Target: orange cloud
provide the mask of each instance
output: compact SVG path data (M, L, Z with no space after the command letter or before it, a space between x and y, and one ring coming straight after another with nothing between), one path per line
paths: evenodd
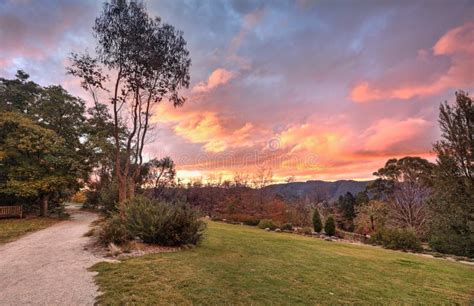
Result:
M203 149L207 152L217 153L222 152L230 148L238 148L248 146L252 144L251 138L256 134L254 125L248 122L238 128L233 128L229 127L225 119L218 113L214 111L183 111L164 105L160 105L156 113L152 119L153 124L159 122L169 124L175 133L179 136L193 143L203 144Z
M424 96L436 94L446 89L454 87L460 88L474 84L474 54L474 22L470 22L458 27L454 28L441 37L433 47L433 54L436 56L449 56L451 60L451 64L447 71L431 83L419 85L402 86L397 88L381 88L370 84L366 81L361 82L352 88L349 96L353 101L361 103L384 99L399 99L404 100L419 96ZM418 53L419 60L426 60L426 53L421 59Z
M277 181L289 176L295 176L297 180L314 179L314 178L330 180L347 178L366 179L371 178L371 173L380 167L390 158L399 158L410 154L432 159L428 149L409 145L424 135L431 127L431 123L422 118L416 117L400 120L386 118L377 122L358 135L351 127L344 123L344 117L338 117L316 122L292 125L272 138L268 132L256 135L257 128L250 122L236 129L225 128L227 122L214 112L204 112L200 118L198 114L181 115L177 117L171 116L175 133L194 143L202 143L204 151L208 153L227 152L223 155L206 154L187 161L185 165L180 162L180 170L193 171L182 176L207 176L218 173L225 173L224 178L231 177L234 172L254 173L257 167L262 166L272 169ZM259 144L259 140L276 140L264 149ZM232 148L245 148L252 150L243 150L227 151ZM191 123L183 125L182 121ZM407 147L413 148L407 151Z
M289 148L291 153L295 153L306 152L321 155L332 155L337 154L344 150L344 147L347 141L347 134L336 129L322 129L316 125L308 124L293 126L279 135L280 144L282 148Z
M207 82L201 82L194 86L192 90L193 92L198 93L204 93L208 92L217 87L225 84L229 82L235 75L235 74L222 68L217 68L219 69L214 70L208 78Z

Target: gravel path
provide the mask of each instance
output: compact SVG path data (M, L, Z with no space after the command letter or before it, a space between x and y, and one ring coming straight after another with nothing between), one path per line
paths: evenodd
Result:
M69 207L68 211L71 215L71 220L61 222L46 229L28 235L16 241L0 246L0 305L93 305L98 292L93 280L94 273L86 271L91 265L103 260L83 249L90 240L82 235L89 230L89 225L97 216L92 213L82 211L74 207Z

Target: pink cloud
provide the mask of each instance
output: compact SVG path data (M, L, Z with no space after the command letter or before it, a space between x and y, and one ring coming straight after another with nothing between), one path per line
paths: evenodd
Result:
M461 26L457 27L447 32L444 36L439 39L433 48L434 55L450 55L458 53L461 53L474 55L474 22L469 22Z
M364 144L363 150L370 151L387 151L399 144L407 141L411 141L421 136L425 130L431 126L429 122L422 118L410 118L398 121L393 119L382 119L377 122L366 130L361 136L363 140Z
M384 94L381 90L374 88L366 81L362 81L351 90L350 97L353 101L360 102L364 102L381 99L382 98Z
M192 91L196 93L205 93L210 91L217 87L225 84L229 82L236 75L232 72L222 68L219 68L214 70L208 78L207 82L201 82L197 84L193 87Z
M397 87L372 84L367 81L360 82L351 89L349 96L355 102L361 103L385 99L395 99L406 100L418 96L429 96L440 92L449 88L460 88L474 84L474 52L474 22L470 22L449 31L441 37L433 47L434 60L439 56L448 56L451 61L450 67L441 75L429 83L420 82L412 85L405 85ZM426 51L418 52L418 59L424 61L428 60Z

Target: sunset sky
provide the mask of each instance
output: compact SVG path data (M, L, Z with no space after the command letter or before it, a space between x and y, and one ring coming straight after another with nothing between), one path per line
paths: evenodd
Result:
M146 1L149 12L183 31L192 59L190 88L182 92L189 99L183 107L175 109L165 102L155 109L153 135L147 148L147 156L170 156L177 162L180 177L206 177L212 174L229 177L236 173L253 173L259 167L271 168L277 181L293 176L298 180L370 179L375 171L389 158L416 155L432 159L431 146L440 136L437 121L439 103L446 100L452 101L457 88L474 93L474 0L438 1L366 1L282 1L194 1ZM33 80L43 85L60 84L72 93L89 101L89 96L79 87L79 80L65 74L69 53L95 50L91 27L102 6L96 1L54 1L0 0L0 76L13 77L18 68L27 71Z

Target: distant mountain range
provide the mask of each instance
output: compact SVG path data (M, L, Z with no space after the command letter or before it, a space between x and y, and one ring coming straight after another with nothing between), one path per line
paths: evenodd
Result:
M286 199L295 199L309 197L316 197L321 200L328 200L333 201L338 199L342 195L348 192L352 193L354 196L359 192L363 191L371 181L340 180L332 182L316 180L310 180L312 181L300 182L295 182L271 185L264 187L265 190L279 195Z

